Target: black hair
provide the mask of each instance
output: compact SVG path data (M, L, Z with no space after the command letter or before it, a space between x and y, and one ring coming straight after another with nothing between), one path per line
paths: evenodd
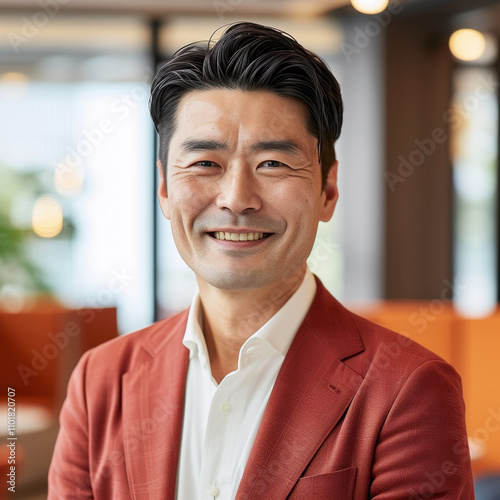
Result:
M318 140L318 159L321 164L323 187L330 168L336 160L334 145L340 134L342 124L343 106L339 84L323 60L317 55L301 46L292 36L278 29L248 22L239 22L229 26L214 44L213 35L209 41L192 43L179 49L158 71L152 83L150 102L150 112L159 136L159 157L166 170L169 143L175 128L176 111L181 98L188 92L218 88L254 91L268 91L280 96L294 99L304 104L308 112L307 127Z

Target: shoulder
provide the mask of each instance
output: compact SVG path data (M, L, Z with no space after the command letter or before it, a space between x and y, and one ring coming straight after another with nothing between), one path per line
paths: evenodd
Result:
M84 353L75 371L81 370L97 375L101 378L109 374L123 374L149 360L162 350L172 348L177 349L181 348L188 311L186 310L175 315L156 322L138 331L117 337L98 346Z
M397 392L411 376L435 371L445 374L457 387L461 386L460 377L456 372L443 358L406 336L388 329L356 314L348 309L335 299L324 287L318 279L318 291L311 309L312 317L309 321L317 323L317 332L326 329L323 340L332 347L337 357L367 384L373 387L379 385Z
M412 392L416 395L426 388L427 392L437 391L443 394L453 392L461 397L462 389L461 378L455 369L441 357L408 337L383 327L353 313L349 312L365 349L359 355L344 361L350 368L361 376L368 387L377 388L378 393L382 394L390 399L404 389Z
M431 360L442 360L441 357L407 336L384 327L354 313L349 311L350 316L363 343L365 350L365 355L374 358L383 353L394 358L401 356L408 356L412 358L415 364Z
M374 360L383 357L391 358L392 360L396 360L401 357L404 358L404 363L413 366L418 366L423 363L433 360L438 361L445 361L441 357L407 336L391 330L349 311L349 313L364 346L364 356Z
M356 314L337 301L326 289L318 279L318 287L316 296L306 320L314 331L318 332L324 342L331 347L337 357L363 378L371 370L377 369L391 375L400 374L408 374L421 365L428 362L445 363L442 358L408 337L388 329Z

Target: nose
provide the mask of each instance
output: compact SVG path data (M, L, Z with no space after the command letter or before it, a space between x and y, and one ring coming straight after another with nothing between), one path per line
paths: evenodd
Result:
M262 205L262 201L258 191L258 183L250 169L243 164L239 164L230 167L225 173L219 184L219 193L216 200L217 207L221 209L228 209L236 213L242 213L254 210L256 211L260 209Z

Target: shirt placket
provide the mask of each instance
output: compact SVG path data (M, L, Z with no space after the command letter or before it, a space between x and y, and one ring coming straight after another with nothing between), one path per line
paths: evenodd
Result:
M217 388L214 395L210 409L205 436L202 456L201 479L201 499L224 500L230 499L233 471L236 457L235 453L242 421L242 405L240 400L242 391L237 390L242 381L238 373L234 373L225 378Z

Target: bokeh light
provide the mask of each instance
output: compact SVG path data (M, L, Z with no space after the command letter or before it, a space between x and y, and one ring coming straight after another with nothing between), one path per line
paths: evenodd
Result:
M32 230L39 236L45 238L50 238L56 236L61 232L63 225L63 211L61 206L57 200L53 197L48 195L43 195L35 203L33 210L32 221Z
M451 36L449 42L450 50L454 57L463 61L474 61L480 58L484 54L486 47L486 43L485 36L479 31L471 29L461 29L454 32Z
M377 14L385 10L389 4L389 0L351 0L353 7L360 12L366 14Z

